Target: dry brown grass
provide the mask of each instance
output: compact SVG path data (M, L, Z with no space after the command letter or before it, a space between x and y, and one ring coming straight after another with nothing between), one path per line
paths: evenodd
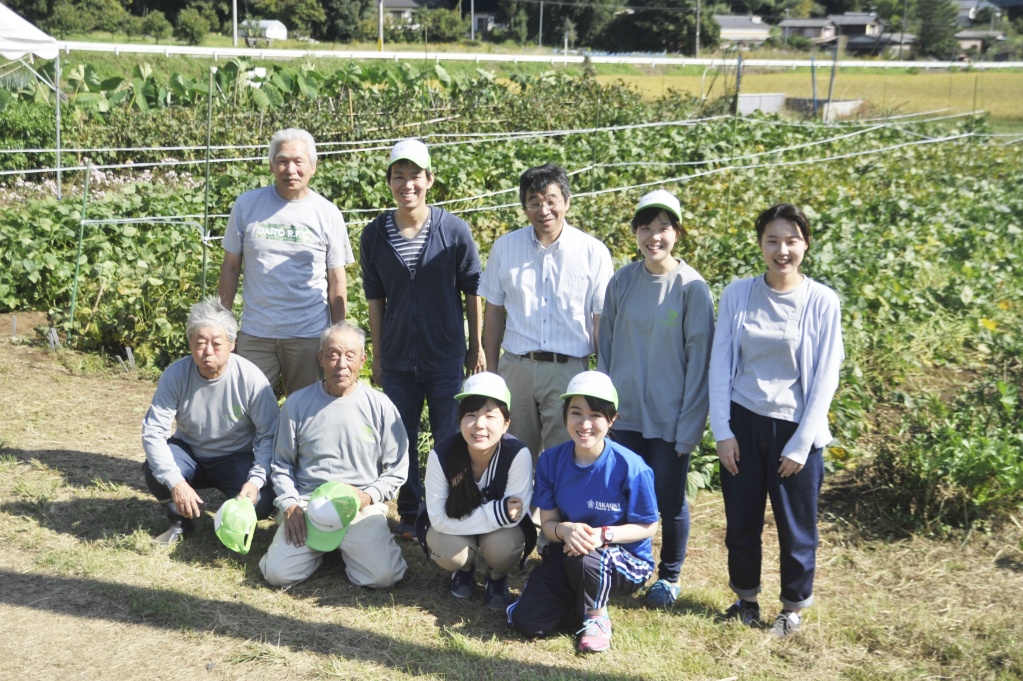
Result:
M928 72L920 73L839 71L835 79L834 100L858 99L866 101L874 115L914 113L947 109L951 113L963 113L981 110L989 112L993 121L1023 123L1023 72ZM729 77L651 74L623 76L597 76L600 82L615 82L623 79L645 96L656 98L672 89L697 95L702 92L713 99L724 95L726 85L734 90L734 73ZM756 72L752 70L743 74L742 91L748 93L783 93L790 97L808 98L812 96L812 82L809 70ZM826 66L817 70L817 97L822 100L827 99L830 73Z
M340 561L331 558L313 578L285 593L264 586L256 563L270 541L274 523L265 520L248 556L233 555L219 545L207 520L191 538L170 552L153 549L148 537L165 522L140 480L139 424L155 385L113 370L82 372L83 360L72 353L59 358L36 347L0 342L0 678L39 679L349 678L520 679L816 679L1023 678L1023 624L1019 616L1019 591L1023 575L1022 528L960 542L891 538L890 528L875 521L867 493L855 485L828 484L824 500L816 606L808 610L803 634L782 642L769 640L764 632L714 623L713 615L728 603L720 496L703 494L693 504L693 530L681 601L671 613L649 612L628 602L614 609L615 647L608 655L574 656L570 636L530 643L509 632L498 615L485 611L478 602L457 602L446 595L446 580L411 543L403 546L411 567L405 581L390 592L372 592L348 585ZM770 615L778 577L775 534L766 532L765 604ZM521 588L525 574L517 574L512 587Z

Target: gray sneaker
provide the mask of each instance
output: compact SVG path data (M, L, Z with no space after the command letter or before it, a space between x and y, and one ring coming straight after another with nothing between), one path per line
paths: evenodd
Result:
M772 634L778 638L783 638L799 632L801 621L801 617L797 614L789 610L783 610L776 618L772 627Z
M153 544L162 547L171 547L194 530L194 521L183 518L172 522L168 529L151 540Z
M644 604L648 607L668 609L672 607L676 601L680 591L679 584L662 579L659 579L649 588L644 598Z

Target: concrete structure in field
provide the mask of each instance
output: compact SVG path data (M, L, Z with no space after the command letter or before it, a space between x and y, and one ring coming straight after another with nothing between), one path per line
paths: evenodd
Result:
M786 101L786 97L784 93L741 93L738 97L738 113L742 115L748 115L756 111L760 111L766 113L781 113Z

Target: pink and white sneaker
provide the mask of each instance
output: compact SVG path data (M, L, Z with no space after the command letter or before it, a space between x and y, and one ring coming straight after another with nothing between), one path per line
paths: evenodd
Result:
M577 650L582 653L607 651L611 647L612 627L609 618L605 617L588 617L584 622L582 628L577 632L578 636Z

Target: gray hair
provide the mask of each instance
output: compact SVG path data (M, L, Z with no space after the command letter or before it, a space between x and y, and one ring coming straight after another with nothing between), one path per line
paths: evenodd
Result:
M293 142L300 141L306 144L309 162L314 166L317 164L317 155L315 142L311 134L304 129L292 128L278 130L273 136L269 145L269 162L272 165L280 145L285 142Z
M322 353L332 336L338 333L345 332L349 332L355 334L358 338L363 354L365 354L366 333L359 327L347 321L341 321L329 326L321 332L319 340L319 351Z
M230 342L235 342L238 332L238 324L233 313L224 307L219 299L215 296L210 296L192 306L186 322L186 335L190 342L195 333L202 328L213 328L222 329Z

